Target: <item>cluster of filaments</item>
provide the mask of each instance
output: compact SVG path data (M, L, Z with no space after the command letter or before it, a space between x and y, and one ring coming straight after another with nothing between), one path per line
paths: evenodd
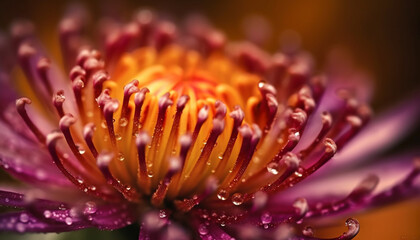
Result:
M343 102L337 110L314 115L324 90L325 79L321 76L311 76L311 64L303 57L278 54L268 57L257 48L244 44L232 46L231 58L221 57L224 41L218 32L197 32L195 38L202 47L200 51L193 51L172 44L175 38L175 27L168 23L152 25L144 15L139 28L133 28L132 23L107 41L105 48L105 58L96 50L85 49L76 51L70 46L74 39L78 39L77 24L68 20L62 23L60 36L64 57L75 56L75 66L71 68L67 89L56 89L51 74L52 64L28 42L23 40L19 43L18 52L19 61L35 96L42 96L37 99L21 98L16 101L17 111L41 144L45 145L57 166L68 179L86 193L110 201L126 200L141 205L152 205L158 208L173 207L186 213L198 205L211 210L214 206L239 207L252 204L255 211L262 209L268 195L290 187L304 179L322 166L365 125L369 117L368 109L359 103L346 91L339 92ZM34 100L55 112L56 116L45 116L47 120L55 121L60 130L46 134L25 108ZM323 125L314 138L301 150L295 151L310 117ZM131 40L146 33L151 36L148 42L132 54L123 54ZM297 221L307 213L308 207L305 199L298 199L293 206L296 210L295 216L287 221ZM236 220L245 213L241 213L233 218L213 216L213 220L225 223ZM123 74L132 71L137 72L138 79L128 78ZM179 60L179 54L185 60L173 69L173 63ZM264 226L270 223L272 219L268 214L263 221ZM222 76L223 82L205 76ZM218 61L226 62L226 66L216 66ZM203 210L209 220L212 213ZM205 74L194 74L201 71Z

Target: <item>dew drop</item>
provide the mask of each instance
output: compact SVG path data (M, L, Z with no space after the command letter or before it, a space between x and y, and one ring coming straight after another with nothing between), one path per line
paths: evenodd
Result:
M314 232L312 228L313 227L307 226L302 230L302 233L304 236L311 237L314 235Z
M159 213L159 217L162 219L167 217L167 215L165 211L164 210L160 210Z
M279 172L279 164L275 162L270 162L267 166L267 171L272 174L275 175L277 175Z
M115 134L115 137L117 141L121 141L122 140L122 136L119 134Z
M119 121L120 126L122 127L126 127L128 125L128 121L127 118L121 118Z
M37 178L37 179L41 180L45 180L47 177L47 175L45 171L41 169L37 169L35 173Z
M101 127L104 129L107 129L107 124L105 120L104 119L101 123Z
M83 213L86 214L92 214L96 212L97 211L97 207L95 202L89 201L85 203L85 207Z
M218 199L222 200L222 201L226 200L229 196L229 194L226 190L222 189L221 189L217 195Z
M200 224L198 230L201 235L206 235L210 232L209 231L206 225L204 224Z
M65 223L70 226L71 224L72 226L73 221L71 217L66 217L65 219Z
M120 152L119 154L118 152L118 160L120 161L124 161L125 159L124 154Z
M149 178L152 178L153 176L153 171L148 171L147 175L148 175Z
M83 155L86 151L82 146L81 144L77 144L76 146L79 152L79 154Z
M224 158L222 157L224 156L220 155L219 154L218 159L222 160Z
M263 224L267 224L271 223L272 219L272 216L267 212L265 213L263 213L260 218L262 223Z
M232 202L234 205L238 205L237 206L242 204L244 200L243 195L244 194L239 193L234 193L236 194L233 194L232 198Z
M21 233L24 232L26 227L25 226L23 223L17 223L16 226L16 231Z
M52 215L51 211L47 210L46 209L43 213L44 217L48 219L48 217L49 219Z
M29 217L26 213L22 213L19 218L20 221L24 223L28 222L29 218Z

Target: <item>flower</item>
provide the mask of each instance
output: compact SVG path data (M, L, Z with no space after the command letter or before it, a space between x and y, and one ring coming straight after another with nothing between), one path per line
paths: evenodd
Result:
M12 76L7 72L13 53L3 65L0 156L2 167L14 177L29 184L30 188L6 188L0 191L0 204L19 209L0 215L0 230L23 232L61 232L93 227L109 230L117 229L136 222L140 225L140 239L186 239L191 238L214 239L315 239L312 227L306 225L307 220L320 220L369 208L419 194L415 182L420 170L418 161L408 166L405 158L412 160L413 156L402 156L396 166L387 162L375 165L380 171L360 179L361 170L347 177L333 175L348 169L347 163L357 164L355 158L395 140L407 130L418 114L418 109L408 104L368 128L367 137L353 140L352 146L346 146L369 122L372 113L367 105L369 93L362 73L349 69L336 58L326 74L316 75L310 55L294 48L283 53L268 54L251 42L229 43L221 32L199 17L193 17L182 27L158 17L149 11L139 11L128 25L105 20L101 22L98 43L92 43L83 34L85 22L83 12L77 10L66 15L58 28L64 67L68 71L67 77L61 73L59 64L51 58L35 35L33 25L25 20L12 26L12 48L4 39L2 51L13 49L22 72ZM348 231L335 239L351 239L359 232L359 223L350 217L346 222ZM391 130L394 124L404 125L397 134ZM386 172L390 167L396 173L380 180ZM372 131L382 138L372 144Z

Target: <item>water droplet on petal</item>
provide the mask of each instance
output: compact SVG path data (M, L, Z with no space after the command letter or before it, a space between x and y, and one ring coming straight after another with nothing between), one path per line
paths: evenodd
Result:
M242 204L244 200L243 195L244 194L239 193L234 193L236 194L233 194L232 198L232 202L234 205L238 205L237 206Z
M86 151L81 144L76 144L76 146L79 152L79 154L83 155Z
M267 212L265 213L263 213L260 218L262 223L263 224L267 224L271 223L272 219L272 216Z
M200 224L198 230L201 235L207 235L209 231L206 225L204 224Z
M302 231L302 233L304 236L311 237L314 235L314 232L311 226L306 226Z
M279 164L275 162L270 162L267 166L267 171L272 174L275 175L277 175L279 172Z
M223 200L223 201L227 199L229 196L229 194L226 190L222 189L221 189L217 195L218 199Z
M122 140L122 136L120 134L116 134L115 137L117 141L121 141Z
M159 217L162 218L166 218L167 216L166 212L164 210L160 210L159 213Z
M17 223L16 226L16 231L21 233L25 231L26 228L24 224L22 223Z
M128 122L127 118L121 118L119 121L120 126L123 127L127 126L128 124Z
M97 211L97 207L95 202L90 201L85 203L85 208L83 213L86 214L92 214L96 212Z
M29 217L26 213L22 213L19 218L20 221L24 223L28 222L29 218Z
M124 154L120 152L118 155L118 160L120 161L124 161L125 159Z
M50 218L52 215L51 211L47 210L46 209L43 213L44 217L46 218Z
M73 221L71 217L66 217L65 219L65 223L70 226L71 224L72 226Z

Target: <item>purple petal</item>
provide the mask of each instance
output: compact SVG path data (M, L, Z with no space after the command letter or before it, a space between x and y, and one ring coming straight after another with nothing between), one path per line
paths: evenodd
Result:
M330 171L329 176L325 174L316 176L310 176L299 184L283 192L279 193L277 197L270 200L273 200L271 204L273 208L280 202L290 202L300 197L304 197L311 203L326 200L332 201L341 199L349 194L365 178L370 175L376 175L379 179L379 183L375 189L374 194L389 188L396 184L406 177L413 168L413 164L412 160L418 155L413 153L400 156L396 156L381 160L376 164L372 164L368 166L364 166L359 169L347 169L347 171L337 172Z
M420 100L419 96L415 98L398 105L387 112L383 114L370 124L346 146L337 155L332 162L334 162L328 167L337 167L350 162L352 164L366 159L376 153L388 148L399 141L410 132L410 131L420 119L420 108L418 104Z
M39 147L39 145L29 141L21 136L12 131L0 120L0 132L2 133L2 137L0 140L0 164L3 169L15 177L25 182L33 184L42 183L51 185L56 187L59 186L63 186L67 187L71 186L69 181L62 175L54 164L47 152Z
M61 232L77 230L85 228L90 226L77 222L73 223L73 222L69 224L69 220L67 223L57 223L53 224L44 222L35 217L31 214L27 212L14 212L12 213L6 213L0 215L0 231L5 231L22 232L20 233L27 232L35 232L39 233L54 232Z

